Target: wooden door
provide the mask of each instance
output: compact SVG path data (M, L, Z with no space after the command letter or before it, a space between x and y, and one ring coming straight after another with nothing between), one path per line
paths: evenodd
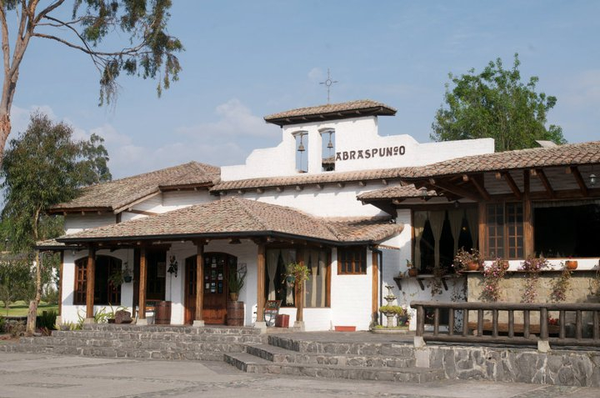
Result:
M192 324L195 318L196 302L196 283L197 277L196 256L190 256L185 261L185 308L184 320L185 324Z
M237 262L236 257L223 253L206 253L204 256L204 299L203 316L206 324L225 324L227 312L226 312L228 296L229 296L227 281L230 270L230 268L237 268Z
M228 292L227 279L231 269L237 269L237 261L236 257L223 253L204 253L204 288L203 311L203 319L206 324L226 324ZM186 259L185 284L185 324L191 324L195 318L197 277L196 260L196 255Z

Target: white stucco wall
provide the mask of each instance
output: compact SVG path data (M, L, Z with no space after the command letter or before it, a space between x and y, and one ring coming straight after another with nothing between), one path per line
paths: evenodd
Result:
M222 181L267 177L299 175L296 169L296 160L297 148L294 134L301 132L307 133L305 159L308 163L308 174L323 173L321 166L323 141L328 140L328 135L322 136L322 131L335 130L335 172L325 172L330 173L350 171L425 165L453 158L458 155L465 156L494 152L494 139L483 139L427 143L421 144L408 135L379 136L377 116L290 125L282 127L282 141L277 147L254 150L249 156L244 165L224 166L221 170Z
M348 183L343 189L333 185L327 185L322 189L310 186L305 187L302 191L296 191L292 186L282 192L278 192L274 190L269 190L261 194L252 191L241 194L234 192L230 192L227 196L235 196L246 199L255 200L276 205L292 207L317 217L361 217L388 216L388 214L373 206L369 205L363 205L356 197L360 193L385 187L382 183L370 182L367 186L361 187L356 183Z

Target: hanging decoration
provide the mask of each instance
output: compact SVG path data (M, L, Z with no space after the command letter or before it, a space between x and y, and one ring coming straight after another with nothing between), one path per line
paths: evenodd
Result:
M167 272L176 277L177 277L178 268L178 264L175 256L171 256L169 260L169 266Z

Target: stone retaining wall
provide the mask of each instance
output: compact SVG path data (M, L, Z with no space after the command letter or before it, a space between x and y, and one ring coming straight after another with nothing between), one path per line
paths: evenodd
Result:
M429 368L443 368L448 379L477 380L485 380L499 382L512 382L572 386L600 387L600 351L579 351L555 350L548 353L540 353L535 350L518 348L468 347L451 347L427 346L416 350L416 357L425 357L429 362Z

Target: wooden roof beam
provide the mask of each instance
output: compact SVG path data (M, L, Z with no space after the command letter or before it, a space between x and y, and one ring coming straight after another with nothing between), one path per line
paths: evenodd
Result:
M500 173L501 176L506 182L513 193L518 200L521 200L523 195L516 183L512 177L509 172L505 171Z
M492 198L491 197L489 193L485 188L484 183L484 181L481 175L469 177L465 175L463 178L466 176L471 183L475 186L480 195L487 201L488 201Z
M475 193L461 187L456 186L445 182L436 180L432 178L428 182L435 187L438 187L443 190L459 196L461 197L470 199L476 201L481 201L482 198Z
M551 199L555 199L556 198L556 194L549 181L543 169L536 169L535 171L538 178L539 178L545 189Z
M577 166L570 166L567 171L574 175L574 177L584 197L588 197L589 195L589 191Z

